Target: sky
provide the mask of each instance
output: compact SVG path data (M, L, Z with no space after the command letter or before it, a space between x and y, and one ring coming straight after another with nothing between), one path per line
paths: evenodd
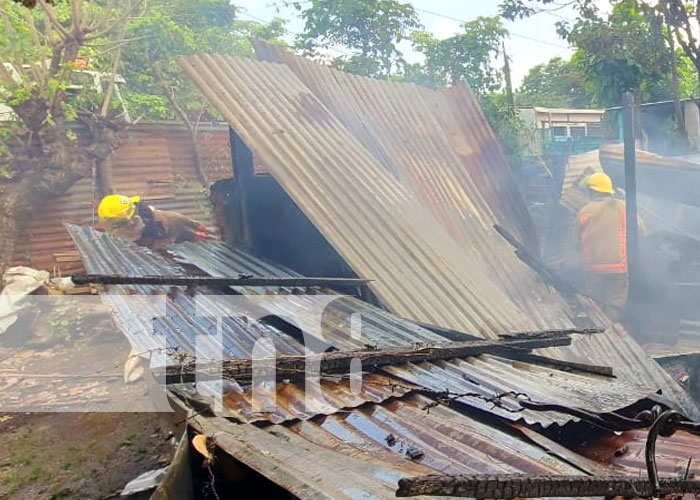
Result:
M506 50L511 59L511 67L514 86L517 88L530 68L558 56L568 58L572 52L565 41L559 38L556 32L555 23L562 20L572 21L576 16L572 8L561 8L551 12L543 12L527 19L504 23L511 35L506 41ZM416 10L425 29L439 38L447 38L459 32L461 21L468 21L480 16L492 16L498 14L499 0L410 0ZM232 0L233 4L240 8L239 15L241 19L268 21L277 16L289 19L287 29L291 32L303 32L303 22L294 8L285 6L285 0ZM399 46L409 62L416 62L420 60L420 55L412 52L409 42Z

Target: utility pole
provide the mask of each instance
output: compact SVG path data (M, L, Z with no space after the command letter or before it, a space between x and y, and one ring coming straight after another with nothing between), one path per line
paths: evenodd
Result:
M629 294L628 301L633 303L638 296L640 277L639 244L636 187L636 149L634 123L634 98L632 92L625 92L623 96L624 134L624 153L625 175L626 209L627 250L629 285Z
M512 81L509 56L507 54L505 46L505 42L502 42L502 47L504 59L504 70L505 82L506 100L511 112L515 115L515 106L513 90L512 85Z

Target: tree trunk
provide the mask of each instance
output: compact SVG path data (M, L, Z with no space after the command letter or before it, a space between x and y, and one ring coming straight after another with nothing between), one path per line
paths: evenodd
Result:
M672 88L674 103L674 112L679 132L685 137L685 126L683 114L681 106L680 95L679 75L678 73L677 56L675 50L675 44L673 35L669 30L668 32L667 38L670 48L672 79Z
M506 51L505 44L503 41L502 46L504 61L504 69L505 83L506 99L508 107L510 112L514 114L515 110L515 105L511 74L510 62L509 57Z
M167 99L174 111L183 122L189 133L191 143L193 150L193 159L195 170L201 183L206 186L206 179L202 170L201 163L201 153L197 139L197 129L198 123L194 124L183 108L179 104L176 99L173 89L168 83L153 57L152 54L149 54L149 61L151 69L156 80L163 89Z
M65 194L80 178L89 176L94 169L98 169L111 153L122 142L117 134L121 126L92 113L79 112L79 121L86 127L75 140L68 138L69 129L63 125L48 126L40 123L37 129L15 136L9 146L13 156L9 166L14 175L13 179L0 182L0 269L6 269L12 261L16 238L23 225L48 199ZM33 123L46 109L46 102L38 96L34 96L13 109L27 123Z
M29 214L29 185L26 181L14 182L9 181L4 183L0 183L0 235L3 235L0 239L0 277L10 267L13 258L18 232L21 228L18 222L26 219Z

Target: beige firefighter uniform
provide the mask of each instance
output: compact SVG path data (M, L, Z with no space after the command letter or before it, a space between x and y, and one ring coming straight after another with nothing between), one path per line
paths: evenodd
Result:
M619 321L622 317L626 305L628 294L627 228L626 223L626 207L624 201L606 196L593 199L578 212L578 225L580 244L588 294L600 302L605 311L612 320Z

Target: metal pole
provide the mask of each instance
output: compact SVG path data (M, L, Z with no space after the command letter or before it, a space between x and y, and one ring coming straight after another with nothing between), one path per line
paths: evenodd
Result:
M625 92L623 99L624 129L624 151L625 173L627 243L627 249L629 284L629 301L637 296L640 266L639 259L639 246L636 186L636 152L634 122L634 100L632 92Z

